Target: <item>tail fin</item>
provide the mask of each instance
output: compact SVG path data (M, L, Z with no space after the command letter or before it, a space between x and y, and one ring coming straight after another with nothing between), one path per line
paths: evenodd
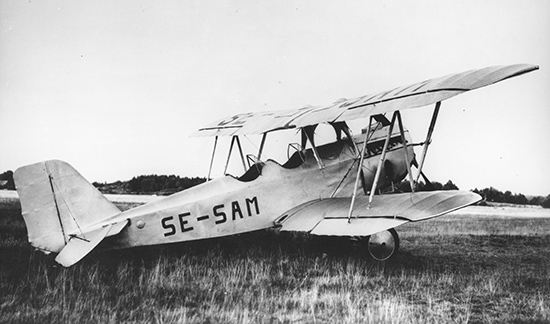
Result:
M83 229L90 225L98 223L120 213L119 209L109 201L92 185L87 181L71 166L63 161L51 160L22 167L15 171L14 177L21 204L23 217L27 227L29 241L32 246L45 252L60 252L69 242L72 238L83 233Z

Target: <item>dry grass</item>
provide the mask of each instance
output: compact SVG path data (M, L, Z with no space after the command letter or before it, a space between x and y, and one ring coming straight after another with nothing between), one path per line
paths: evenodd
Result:
M178 323L357 323L546 323L550 318L550 218L493 219L486 215L477 217L449 216L398 228L402 239L402 250L395 260L383 263L365 260L359 251L348 249L326 254L317 241L303 235L286 235L273 231L253 233L227 239L121 251L96 251L72 268L64 269L55 265L51 258L33 251L26 241L26 233L17 208L6 203L0 211L0 322L11 323L35 322Z

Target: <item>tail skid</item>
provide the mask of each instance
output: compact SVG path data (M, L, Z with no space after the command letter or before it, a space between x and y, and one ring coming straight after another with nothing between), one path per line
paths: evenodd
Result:
M23 217L27 227L29 242L36 248L46 253L60 253L55 260L65 266L69 266L79 261L105 238L119 233L126 225L128 221L112 224L107 221L120 213L119 209L102 195L96 188L87 181L71 166L63 161L51 160L22 167L15 171L14 177L21 204Z

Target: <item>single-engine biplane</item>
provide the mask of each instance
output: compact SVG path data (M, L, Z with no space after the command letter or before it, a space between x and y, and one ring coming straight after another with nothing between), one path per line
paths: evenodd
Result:
M515 65L491 67L454 74L352 99L343 99L325 106L309 106L299 109L241 114L225 118L198 130L195 136L214 136L213 162L219 136L232 137L227 162L234 151L239 153L245 172L239 176L228 175L210 181L212 162L209 170L207 182L172 195L122 212L67 163L55 159L18 168L14 176L31 245L47 253L57 253L56 261L66 267L75 264L101 243L105 248L125 248L215 238L276 227L283 231L305 232L321 236L338 236L364 239L367 252L376 260L387 260L395 254L400 243L394 228L402 224L430 219L478 202L482 198L475 193L460 191L441 191L415 192L415 185L423 174L422 169L442 101L462 93L536 70L538 66L519 64ZM436 104L426 138L422 143L413 143L409 132L404 128L400 111L432 104ZM288 143L288 160L282 164L270 159L265 160L263 150L267 134L285 130L300 132L300 143ZM244 154L239 137L250 134L262 135L257 155ZM322 145L316 144L316 127L323 123L331 125L336 136L335 141ZM412 187L410 193L379 194L393 184L406 178ZM361 118L367 120L361 133L353 136L347 122ZM423 147L419 157L415 156L414 145ZM414 176L412 166L418 167Z

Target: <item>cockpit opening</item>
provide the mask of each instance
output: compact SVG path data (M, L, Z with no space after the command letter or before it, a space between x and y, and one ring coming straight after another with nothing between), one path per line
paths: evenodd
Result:
M258 178L261 174L264 165L265 164L261 162L257 162L248 169L241 177L237 178L239 181L248 182L252 181Z
M296 150L292 155L282 166L283 168L288 169L293 169L298 167L304 163L305 161L305 156L303 152L299 150Z

